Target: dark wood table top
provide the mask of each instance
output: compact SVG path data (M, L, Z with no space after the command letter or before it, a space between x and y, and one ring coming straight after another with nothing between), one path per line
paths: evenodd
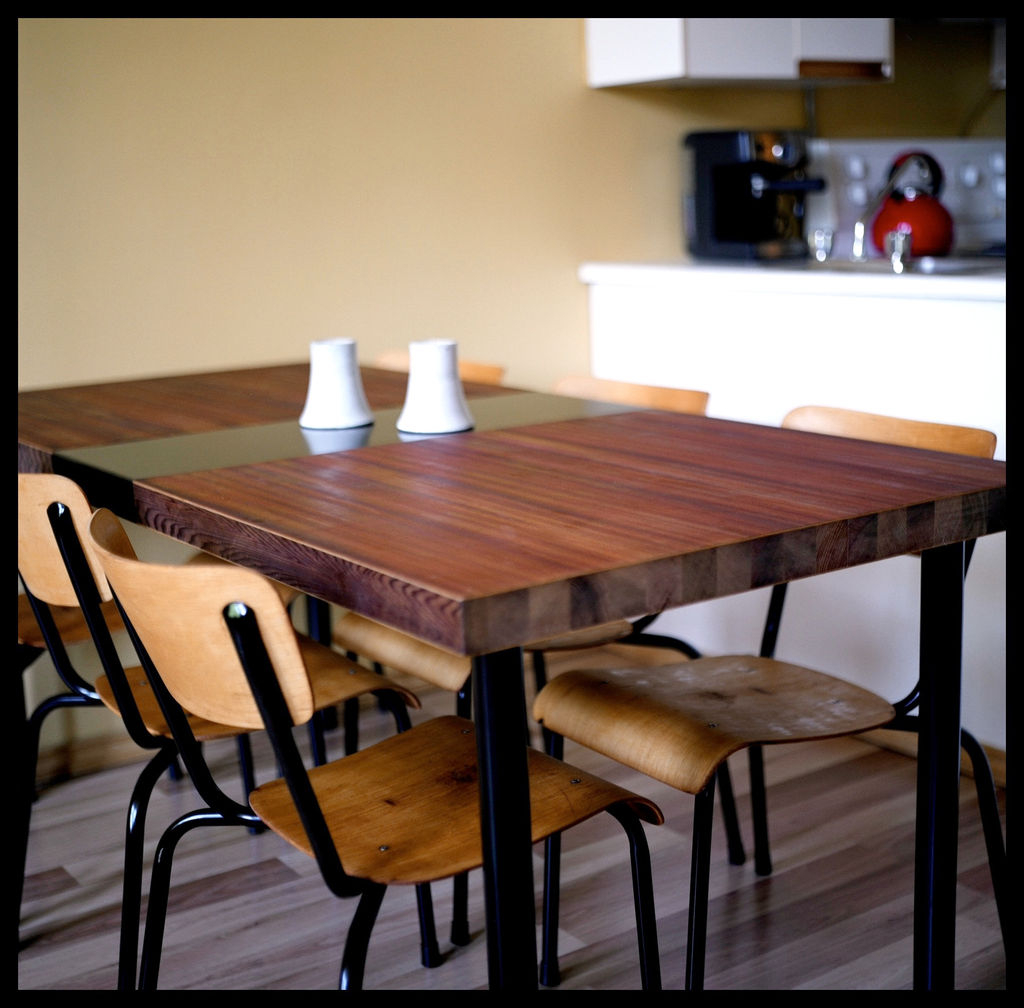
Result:
M655 412L629 412L462 434L137 481L136 500L143 523L282 580L316 596L394 625L457 652L480 655L570 629L663 609L992 533L1005 528L1005 464L707 418Z
M19 469L62 470L86 485L91 498L197 547L247 563L312 595L396 625L462 654L486 653L580 626L664 609L1005 529L1005 464L707 418L614 407L608 416L568 401L496 386L465 386L481 422L473 432L404 443L393 429L407 383L405 374L364 367L364 388L379 421L361 436L368 447L313 455L297 423L309 378L304 363L19 393Z
M308 385L309 364L302 363L25 391L18 393L19 471L49 471L49 458L55 451L121 443L295 420L301 413ZM404 399L407 377L404 373L369 367L361 369L364 387L370 406L375 410L400 407ZM467 397L500 395L516 391L502 387L465 383Z

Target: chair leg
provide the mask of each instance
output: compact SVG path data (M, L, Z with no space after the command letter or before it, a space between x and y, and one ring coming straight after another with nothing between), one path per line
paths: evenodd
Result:
M461 947L468 945L471 939L468 916L468 875L464 873L453 878L452 903L452 919L450 937L452 944ZM457 716L467 719L471 719L472 709L472 700L471 681L469 679L456 694L455 711Z
M471 939L468 916L468 875L464 873L453 878L452 917L450 939L452 944L460 947L468 945Z
M534 676L535 688L538 693L542 690L547 683L547 677L546 658L542 651L537 650L532 652L532 664Z
M970 757L988 857L990 872L1005 951L1007 944L1008 909L1006 902L1007 854L1000 819L995 785L988 757L978 740L969 731L961 730L961 745Z
M368 946L373 927L376 921L386 890L386 886L370 883L367 888L360 897L353 919L350 925L345 945L339 979L339 990L362 990Z
M243 794L247 798L255 788L255 778L251 739L248 734L240 734L237 739L237 745L240 774L242 780Z
M327 763L325 733L327 722L324 711L316 711L309 722L308 729L310 742L312 762L314 766L321 766ZM347 720L349 713L346 704L346 725L345 738L346 754L350 753L348 747L350 743ZM357 747L357 739L351 743ZM351 751L355 751L354 747Z
M163 773L177 759L177 749L172 746L167 746L157 752L142 771L133 790L128 811L126 827L118 969L118 990L135 990L138 961L138 946L141 917L141 897L144 855L145 827L149 801L156 784Z
M714 806L714 776L711 781L695 798L688 919L688 937L686 955L685 990L702 990L704 981L710 865L710 853Z
M17 850L15 856L20 858L21 866L16 887L17 915L18 925L20 929L20 913L27 860L28 843L31 825L31 810L37 796L36 777L41 729L45 718L54 711L65 707L98 706L100 702L77 694L61 694L42 701L28 718L24 717L24 702L21 707L22 719L20 730L21 753L22 792L19 796L19 815Z
M987 755L978 740L966 729L961 729L961 747L970 758L985 842L994 894L1005 950L1007 943L1008 908L1006 902L1007 857L994 780ZM913 714L902 714L887 726L892 729L915 733L919 732L918 716Z
M428 882L416 886L417 904L421 938L421 964L426 968L435 968L443 963L444 959L440 951L436 936L436 930L430 885Z
M346 755L350 755L358 751L359 743L359 700L354 698L346 701L343 706L344 750ZM320 752L324 762L326 762L326 752L321 727L320 746ZM312 723L316 725L316 717Z
M622 824L629 840L639 958L643 990L662 990L662 985L650 852L643 825L637 816L626 806L613 806L608 810Z
M139 990L155 990L157 986L168 902L172 861L177 843L191 830L200 826L219 825L252 825L240 819L232 820L210 810L201 810L182 816L165 830L156 849L146 916L139 981Z
M748 748L748 754L751 790L751 801L754 837L754 862L756 875L766 876L772 874L772 864L768 830L766 788L764 771L763 746L753 745Z
M31 810L35 795L36 758L26 759L22 772L21 792L18 796L19 805L18 844L19 849L15 855L21 865L15 892L13 896L16 904L16 934L20 928L20 919L31 817ZM18 752L28 752L30 744L38 754L38 741L30 743L29 719L26 711L23 672L43 653L42 649L19 643L18 650L20 702L13 702L8 709L8 721L11 737L19 740Z
M731 776L727 761L723 762L719 767L716 774L719 794L719 801L727 838L729 864L740 865L745 864L745 851L739 825L735 799L731 781Z
M247 734L240 734L237 739L237 745L240 773L242 781L242 793L247 802L249 795L256 789L251 737ZM261 822L249 826L249 832L253 835L258 835L265 831L266 827ZM172 768L178 762L176 758Z
M560 868L561 834L555 833L545 839L541 957L539 965L539 983L546 987L557 987L561 981L558 950L558 924L560 905Z
M642 823L627 806L613 806L607 810L621 823L629 841L639 961L643 990L661 990L661 974L650 853ZM558 948L558 925L560 905L560 869L561 833L555 833L545 839L541 957L539 967L539 983L546 987L557 987L561 981Z
M548 988L560 984L560 972L558 958L558 924L560 893L560 860L561 838L559 833L546 838L545 845L543 908L542 949L539 976L540 983ZM556 759L562 759L564 754L564 738L555 732L544 730L545 752Z

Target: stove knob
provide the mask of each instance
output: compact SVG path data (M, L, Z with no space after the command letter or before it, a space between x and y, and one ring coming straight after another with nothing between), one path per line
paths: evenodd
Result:
M847 178L854 180L863 180L867 174L867 168L865 159L858 155L850 155L845 162L845 171Z
M960 169L959 174L961 183L967 188L972 189L978 186L980 179L980 172L977 166L971 163L963 165Z
M869 194L867 186L861 183L855 183L846 187L847 199L851 205L862 208L868 205Z

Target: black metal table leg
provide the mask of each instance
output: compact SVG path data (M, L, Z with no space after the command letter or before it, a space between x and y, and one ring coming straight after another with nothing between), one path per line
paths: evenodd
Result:
M954 989L956 893L960 758L962 625L965 564L964 543L927 550L922 555L920 672L921 690L917 796L914 933L914 989L921 990Z
M521 649L512 649L473 659L475 721L479 770L489 977L491 990L538 989L538 967L531 843L527 750L522 733L526 710Z

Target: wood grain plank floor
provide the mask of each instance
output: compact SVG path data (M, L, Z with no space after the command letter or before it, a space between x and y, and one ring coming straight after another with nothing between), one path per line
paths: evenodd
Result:
M710 989L910 989L913 899L914 761L853 738L766 750L774 873L759 879L750 865L729 866L719 825L713 854L706 985ZM354 906L328 894L313 863L272 835L216 828L193 831L177 851L160 982L161 989L335 989L344 934ZM115 988L124 810L139 767L125 767L91 774L43 789L33 810L17 964L20 990L98 990ZM564 842L561 935L562 990L635 989L639 986L626 841L614 819L602 816L571 831ZM487 981L480 872L470 880L471 944L455 949L448 940L451 888L446 881L432 887L444 963L431 971L420 967L413 891L395 887L388 891L370 948L366 989L483 989ZM667 824L648 829L656 883L663 976L666 988L682 989L691 799L568 743L566 759L642 792L661 803ZM1006 990L1006 966L971 780L961 784L956 983L959 989ZM163 778L154 797L146 831L150 852L161 828L175 816L198 806L189 782ZM391 731L391 719L368 704L360 717L363 744ZM450 712L452 697L417 685L427 714ZM224 774L238 776L231 743L209 749ZM261 780L274 773L270 750L255 740ZM737 793L745 797L745 762L733 761ZM747 802L739 802L745 839L751 837ZM341 752L340 732L331 738L331 752Z

